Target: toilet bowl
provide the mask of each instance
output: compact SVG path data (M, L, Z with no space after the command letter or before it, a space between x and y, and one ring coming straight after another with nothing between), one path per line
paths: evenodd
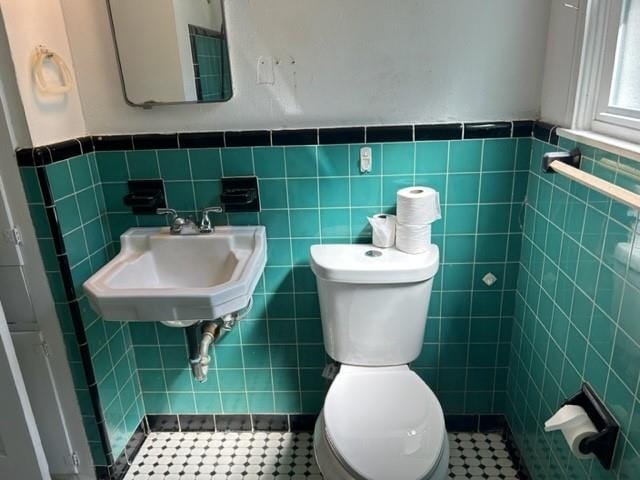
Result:
M419 377L406 366L388 367L365 367L343 366L334 381L327 395L323 409L316 423L314 434L314 449L317 462L326 478L338 480L383 479L414 480L418 479L441 480L447 479L449 450L442 409L433 392Z
M393 248L378 249L369 245L313 245L311 249L311 268L317 279L318 291L325 349L330 357L343 363L326 396L324 406L315 426L314 445L317 463L325 478L332 480L444 480L448 474L449 448L442 409L434 393L407 365L419 356L422 346L433 279L438 269L439 250L432 244L423 254L409 255Z

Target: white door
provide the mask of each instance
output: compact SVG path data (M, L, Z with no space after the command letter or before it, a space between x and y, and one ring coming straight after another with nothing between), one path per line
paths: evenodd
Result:
M4 314L0 304L0 390L2 394L0 398L0 479L14 479L33 480L50 479L47 463L17 360Z

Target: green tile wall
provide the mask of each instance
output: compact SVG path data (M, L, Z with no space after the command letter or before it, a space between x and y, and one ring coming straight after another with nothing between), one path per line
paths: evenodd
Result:
M442 265L434 284L424 350L412 367L436 390L447 413L503 413L514 293L520 249L520 203L524 197L531 139L487 140L373 144L374 172L362 175L356 166L360 145L306 146L112 152L96 153L114 248L117 249L119 235L131 226L162 224L164 218L132 215L122 204L127 178L165 178L168 204L188 215L218 202L221 175L258 175L263 210L259 213L217 215L217 224L266 224L268 237L268 264L254 296L254 306L248 317L214 349L215 364L207 384L194 383L186 364L187 349L183 332L151 323L131 323L130 328L147 413L319 412L327 386L320 374L327 360L323 348L315 281L309 267L308 250L313 243L370 242L367 215L394 209L397 189L420 183L440 190L444 219L434 224L434 240L442 250ZM493 287L484 286L480 278L490 271L499 278Z
M191 34L192 38L191 43L194 50L193 55L195 59L196 73L196 80L200 85L198 100L205 101L213 101L227 99L231 97L231 86L230 69L228 61L226 40L222 38L204 35L195 35Z
M415 184L430 186L440 191L443 219L433 225L433 240L441 249L441 266L434 282L423 352L412 366L437 393L446 413L504 413L515 291L521 245L522 204L526 188L531 148L531 138L372 144L373 172L361 175L357 165L360 145L349 145L98 152L47 166L78 292L83 281L119 249L119 236L129 227L165 224L161 216L135 216L121 203L130 178L164 178L169 206L194 216L202 207L218 204L221 175L258 175L262 207L261 213L216 215L216 224L262 224L268 228L268 263L254 295L254 308L215 348L208 383L198 384L190 377L184 331L153 323L104 322L93 314L83 298L83 314L115 456L119 454L126 438L144 413L316 413L321 408L327 386L320 373L328 360L324 352L314 276L309 267L308 249L313 243L370 242L370 231L366 216L382 211L394 212L396 190ZM69 345L74 338L65 321L64 299L40 197L34 187L33 168L22 168L26 190L35 190L30 197L32 214ZM499 280L489 288L480 279L491 271ZM69 355L79 383L81 376L72 348Z
M559 148L536 140L532 149L521 260L515 302L515 316L509 373L507 411L508 419L529 468L536 479L637 479L640 465L640 409L638 383L640 369L640 236L637 232L638 212L558 175L544 174L540 171L541 153ZM542 426L563 400L577 391L583 381L591 384L619 422L622 432L617 446L613 471L605 471L596 460L580 461L572 457L560 433L543 433ZM640 182L640 164L581 144L585 157L582 169L637 192ZM621 254L620 246L634 243L636 247L635 259ZM569 149L575 145L561 138L560 146Z
M81 311L112 451L115 457L119 455L144 414L144 409L129 329L126 323L104 321L93 312L82 292L82 283L108 260L107 248L111 238L108 225L105 204L94 152L52 164L46 167L56 211L64 236L63 238ZM34 168L22 167L21 173L33 219L39 245L60 321L76 391L95 465L105 465L106 461L100 440L80 359L80 355L61 278L52 237L46 217L42 196Z

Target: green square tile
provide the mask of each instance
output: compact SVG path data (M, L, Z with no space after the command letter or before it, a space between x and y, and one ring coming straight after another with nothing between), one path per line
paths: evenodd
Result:
M161 177L165 180L191 180L191 173L188 152L185 150L159 150L157 153ZM194 177L196 180L198 177Z
M317 151L318 159L318 172L319 176L345 176L349 175L349 147L346 145L330 145L326 146L319 146Z
M468 348L466 344L457 344L453 343L449 344L444 343L440 347L440 355L439 362L440 368L457 367L463 367L466 365L467 357L467 350Z
M509 204L493 204L489 205L479 205L478 220L478 233L508 233L510 225L511 205Z
M184 344L184 337L182 345L167 345L165 341L160 340L159 342L162 346L161 350L161 354L164 368L188 368L188 354Z
M457 263L459 264L445 264L442 266L443 272L443 290L470 290L471 288L473 272L473 265L471 264Z
M20 167L20 173L24 190L27 198L27 203L42 203L43 201L41 192L35 168L31 167Z
M385 143L383 146L383 174L387 175L392 174L414 174L415 143Z
M386 176L382 178L382 206L388 206L395 207L398 190L414 185L414 180L412 175L404 176L406 175L396 175L392 176Z
M476 262L490 262L505 261L507 250L507 235L501 234L492 234L490 235L480 235L477 237L476 250Z
M222 412L220 397L218 394L210 393L198 393L194 394L197 413L202 414L213 414Z
M287 391L296 392L300 389L298 372L297 368L273 368L272 371L274 390L277 392Z
M447 168L449 148L449 142L443 141L432 141L428 142L416 142L416 164L415 168L416 174L441 174L447 172Z
M273 394L269 392L252 392L247 395L248 399L249 407L249 411L252 413L270 413L274 412L275 407Z
M294 274L294 278L295 286L297 292L316 292L316 283L315 276L309 267L295 267L293 270Z
M294 320L284 319L271 319L268 321L269 339L271 344L292 344L296 343L296 324Z
M58 221L59 222L62 233L65 234L78 227L81 225L81 221L76 198L75 196L70 196L56 202L56 209Z
M319 195L320 207L345 207L349 206L349 178L319 178Z
M315 414L319 413L322 408L324 401L325 396L324 392L301 392L302 408L302 412L305 413Z
M474 233L476 230L477 215L478 205L447 205L445 209L444 216L446 222L445 227L446 234Z
M187 369L183 369L167 368L165 364L164 369L164 376L167 383L167 391L172 392L191 392L193 388L191 382L191 371Z
M381 199L381 180L377 177L359 177L359 178L350 178L351 206L355 207L370 206L375 206L380 205Z
M162 365L159 348L156 346L141 346L136 348L135 349L135 357L137 366L140 370L146 368L155 369L162 368Z
M124 205L123 198L129 191L126 183L110 183L102 186L106 209L110 212L124 211L128 211L128 208Z
M316 208L318 205L318 180L314 178L315 179L299 179L287 180L288 198L288 202L289 208Z
M482 154L482 140L463 140L459 141L450 141L449 160L449 173L464 172L479 172L481 168Z
M315 244L321 243L319 238L306 238L302 239L298 238L294 238L291 240L292 246L292 257L293 265L309 265L309 255L310 247Z
M167 206L181 212L190 212L195 210L194 194L193 182L173 181L165 183L166 198Z
M155 391L158 392L164 392L168 389L165 382L163 370L159 369L150 369L148 370L139 370L138 373L142 389L145 392Z
M242 368L242 356L241 347L238 345L224 345L220 344L215 346L214 351L217 368Z
M255 167L255 174L260 178L281 178L285 177L284 147L254 147L253 152Z
M512 197L513 175L511 172L500 172L498 173L489 173L483 174L481 183L480 202L485 203L491 203L510 202Z
M126 181L128 178L128 172L125 152L96 152L96 160L101 182L111 182Z
M205 149L192 149L188 150L192 174L194 180L217 180L222 177L221 156L220 149L214 148L209 148Z
M46 271L57 271L59 267L56 254L54 242L49 239L39 239L38 241L39 249L43 262Z
M168 395L171 412L175 414L188 414L196 412L196 408L193 393L176 393L170 392Z
M483 159L482 171L513 171L515 164L517 143L518 139L488 139L484 141Z
M294 318L294 296L289 293L278 293L276 294L271 294L266 296L267 305L267 309L270 319L281 318Z
M217 375L219 379L220 391L223 392L243 392L245 389L245 377L243 369L217 369Z
M318 297L316 293L307 294L303 293L296 293L295 301L296 307L296 314L297 318L319 318L320 314L318 301Z
M528 170L530 165L531 158L531 154L532 140L529 138L520 138L517 142L516 160L515 165L516 170Z
M216 180L210 181L197 181L193 183L196 202L196 209L201 210L208 207L221 205L220 195L222 191L221 182ZM212 214L211 218L214 218Z
M49 184L54 200L56 200L67 196L75 192L68 161L61 161L49 165L45 167Z
M72 266L86 259L88 255L83 229L77 229L69 233L64 236L64 241L66 250L70 265Z
M287 182L283 179L273 179L269 180L259 180L260 201L262 208L266 209L287 208L288 205L287 200Z
M130 151L126 153L127 162L130 178L135 179L145 179L160 178L160 173L158 167L158 161L156 151L152 150L146 150L144 151Z
M244 319L244 321L240 323L240 330L242 335L243 345L258 344L268 344L269 338L266 321L264 320L254 320Z
M247 397L245 393L221 393L223 410L225 414L236 413L248 413Z
M269 392L269 395L272 395L272 377L270 369L266 368L267 369L246 369L245 374L246 384L248 392Z
M291 241L288 239L270 239L267 243L267 265L291 265Z
M452 174L448 176L447 185L447 193L446 204L455 204L476 203L478 202L480 185L480 176L477 174Z
M264 271L265 283L265 291L268 293L276 293L293 292L293 273L290 267L275 267L267 266Z
M632 341L630 337L620 330L618 330L614 345L613 354L611 360L611 367L621 379L628 388L633 391L636 387L640 373L637 367L640 363L640 348Z
M469 345L469 364L475 367L489 367L494 365L496 357L496 344L472 344Z
M470 311L470 302L471 296L470 292L460 291L442 292L442 315L446 316L465 317L469 315Z
M45 208L41 205L29 205L30 216L37 236L38 238L42 238L51 237L51 233L49 228L49 224Z
M85 223L96 218L99 214L98 205L96 199L96 194L94 188L88 188L78 193L77 196L81 219L83 223Z
M274 393L275 405L275 412L293 413L297 413L301 411L300 397L300 393L296 391L297 392L278 392Z
M287 238L290 236L289 225L289 217L286 210L280 211L262 211L260 214L260 224L265 226L267 231L267 238Z
M348 209L321 209L320 212L321 236L325 237L348 237L350 233L350 217Z
M286 147L284 152L287 177L317 177L317 152L315 146L304 146L302 147Z
M281 368L297 368L298 364L297 357L297 349L295 345L270 345L271 359L272 366L274 369Z
M320 232L318 213L318 210L290 210L291 233L292 237L317 237Z
M249 176L254 174L253 167L253 158L251 148L241 147L243 148L225 148L221 150L222 164L223 172L225 177L240 176Z
M269 353L269 349L267 345L248 345L243 347L244 368L267 368L270 366Z
M469 318L443 317L440 322L440 341L443 343L467 343L469 340Z
M80 155L82 156L75 157L69 160L69 167L71 171L75 191L82 190L94 184L89 163L89 159L87 155Z

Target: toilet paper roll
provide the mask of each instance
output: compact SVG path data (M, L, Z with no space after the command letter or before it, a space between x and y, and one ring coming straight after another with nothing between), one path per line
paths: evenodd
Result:
M419 254L425 252L431 243L431 225L408 225L397 223L396 226L396 248L401 251L411 254Z
M549 431L560 430L562 433L572 453L578 458L592 458L593 454L585 454L581 452L579 448L582 440L599 432L583 408L577 405L570 404L562 407L548 420L545 423L545 431Z
M439 194L436 190L428 187L415 186L402 189L397 192L397 222L406 225L427 225L441 218Z
M396 232L396 218L394 215L382 214L377 214L372 217L368 217L368 220L372 228L372 242L374 246L382 248L388 248L393 246L395 242Z

